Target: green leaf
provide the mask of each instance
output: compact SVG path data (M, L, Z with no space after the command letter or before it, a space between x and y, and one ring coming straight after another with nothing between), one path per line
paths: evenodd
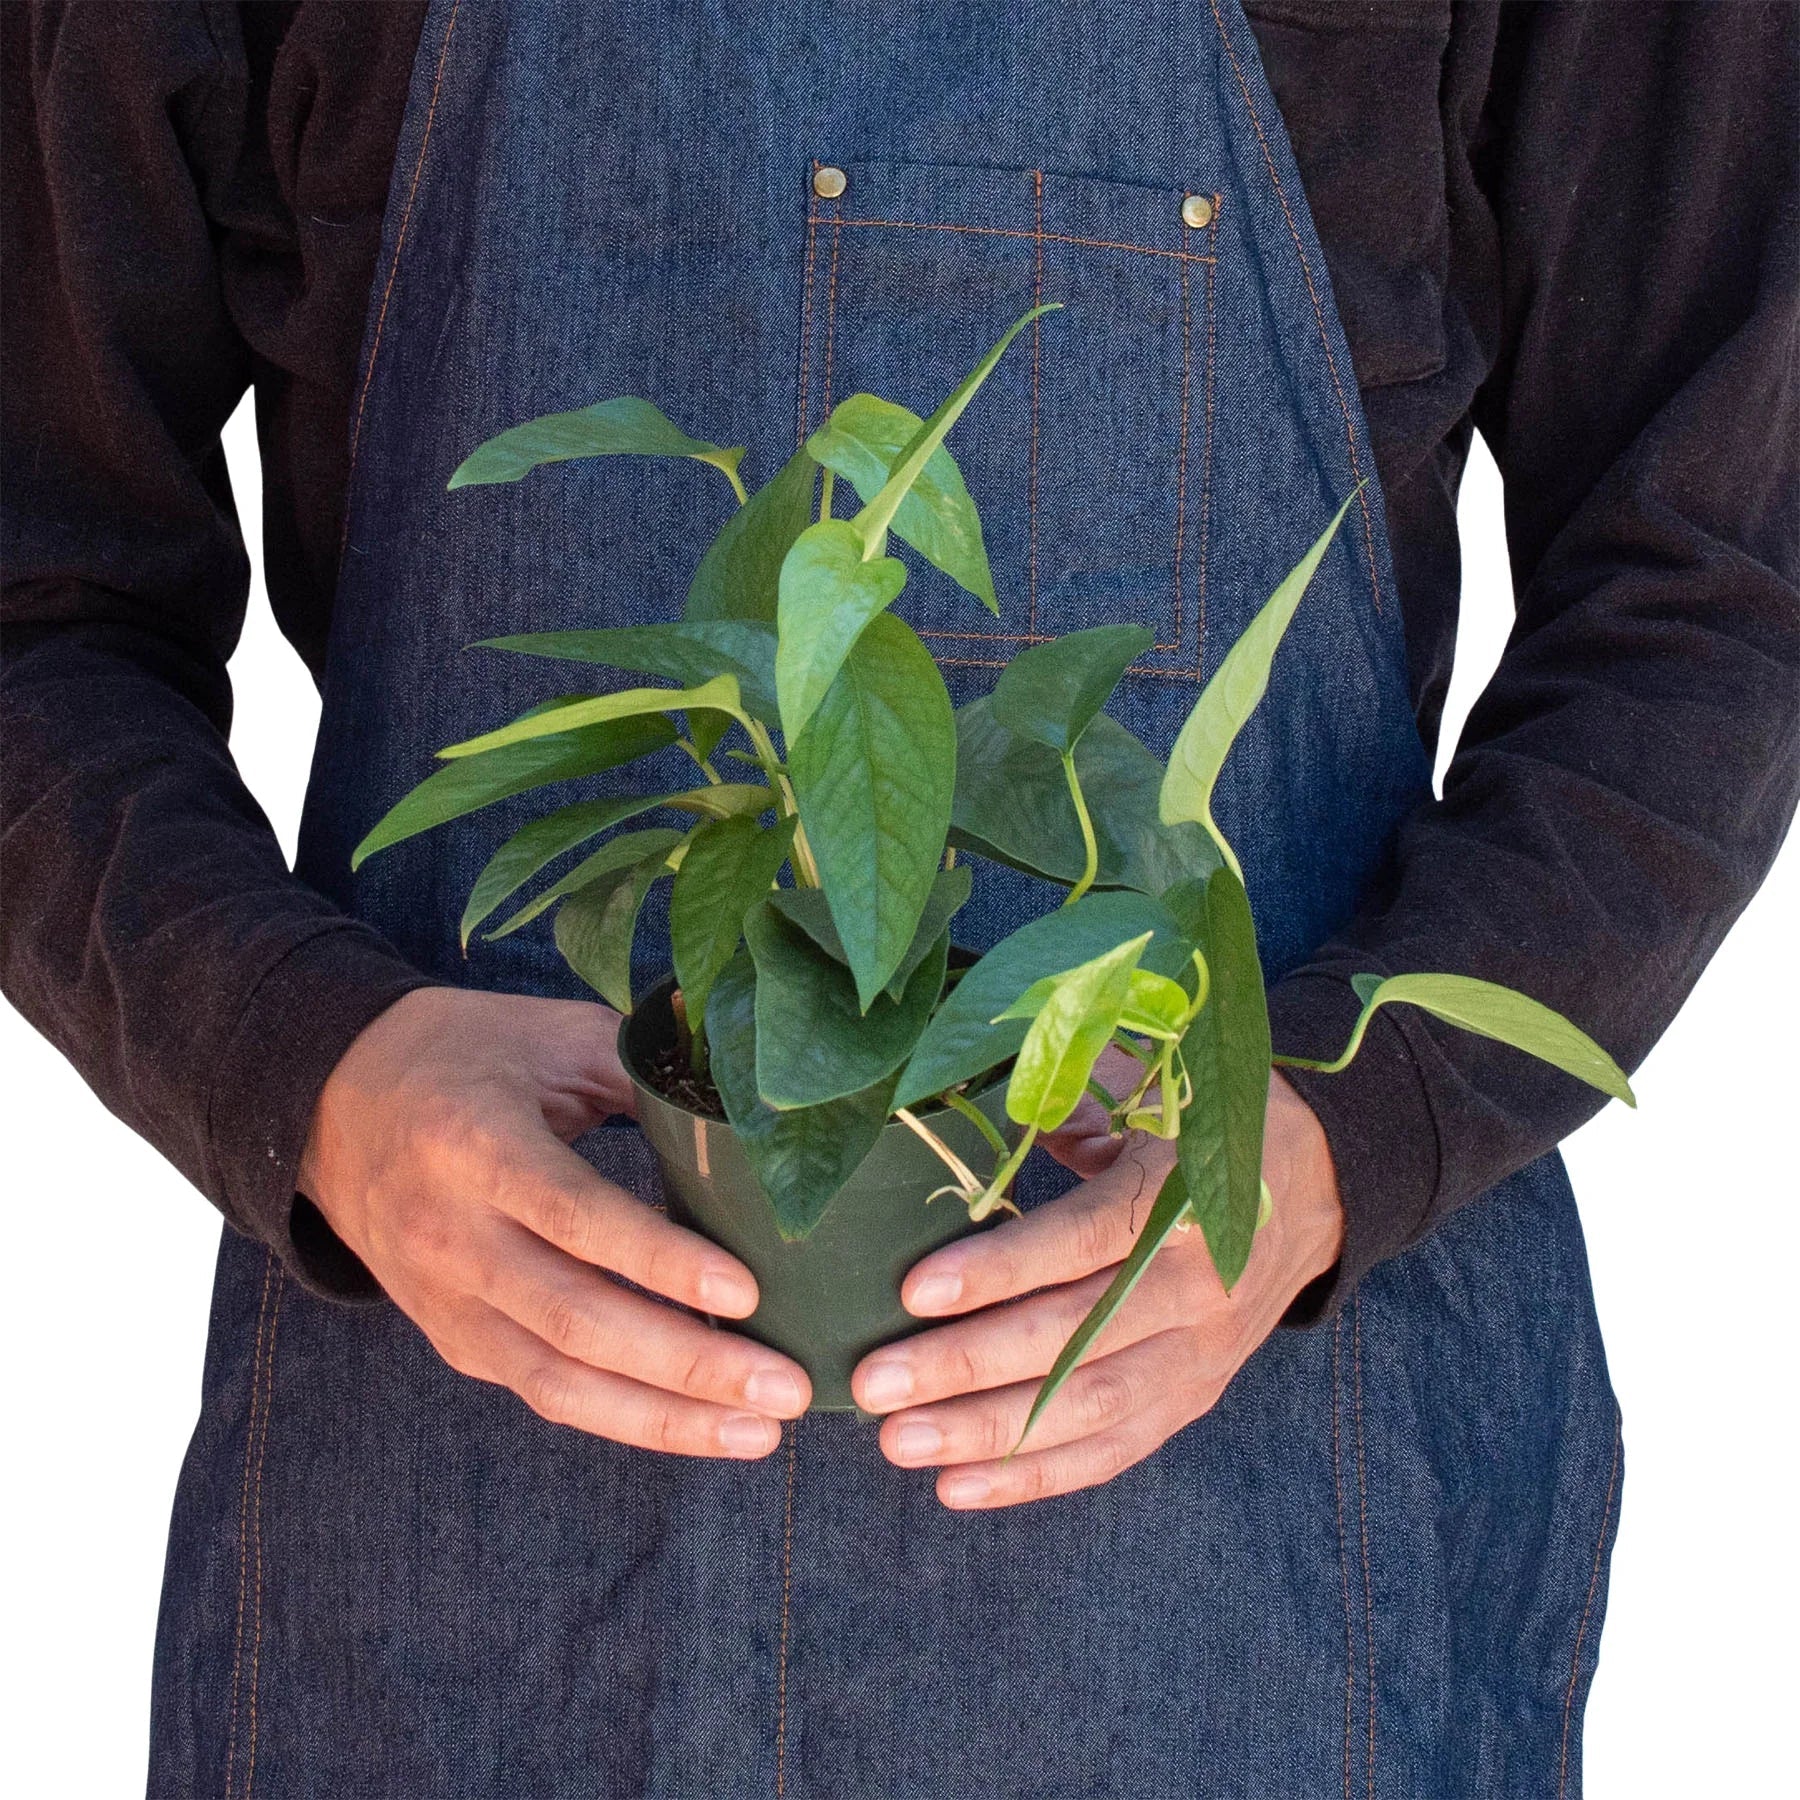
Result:
M891 1075L860 1092L826 1104L779 1113L765 1104L758 1093L756 1070L756 970L747 952L739 952L717 978L704 1013L711 1073L733 1129L772 1206L781 1236L791 1241L803 1238L815 1227L833 1199L874 1146L889 1117L893 1083Z
M735 482L743 447L726 448L687 436L650 402L634 397L618 397L574 411L546 415L509 429L486 441L457 467L447 485L452 491L469 486L516 482L543 464L617 454L691 458L721 469Z
M1141 963L1158 973L1173 975L1188 967L1191 946L1167 911L1156 900L1135 891L1096 892L1023 926L989 950L958 982L934 1015L902 1075L894 1104L911 1106L995 1068L1018 1051L1028 1027L1021 1021L993 1022L1037 981L1095 957L1148 930L1154 934Z
M888 982L910 946L934 885L949 826L956 754L955 718L941 673L917 634L890 612L871 620L802 735L789 745L789 767L804 828L863 1006L871 1004Z
M1154 934L1149 931L1055 977L1051 990L1029 1026L1008 1084L1007 1112L1016 1123L1052 1132L1065 1122L1085 1093L1094 1065L1108 1044L1129 992L1129 978Z
M673 829L656 828L622 834L607 842L485 936L489 942L504 938L539 917L555 903L608 874L659 852L665 857L685 835Z
M790 743L798 738L869 621L896 599L906 580L905 565L889 555L864 562L862 541L852 524L828 518L803 531L782 565L779 584L779 638L775 666L782 727Z
M1084 861L1080 830L1059 754L1047 745L1008 731L994 716L991 696L957 709L958 755L951 842L986 857L1072 887L1082 874ZM1076 747L1073 760L1091 811L1099 853L1098 887L1128 887L1156 895L1186 877L1209 874L1221 861L1211 839L1197 825L1162 826L1156 811L1163 766L1134 735L1103 712L1093 718Z
M1357 493L1353 491L1312 547L1278 587L1227 654L1203 690L1174 744L1160 794L1159 815L1165 826L1189 821L1201 824L1215 840L1227 862L1235 869L1236 860L1212 817L1211 806L1216 783L1236 737L1266 692L1274 655L1317 568Z
M960 471L948 450L941 445L928 456L915 482L894 513L891 531L976 598L994 615L999 612L979 517ZM860 392L840 402L806 444L816 461L850 482L863 502L873 501L887 481L898 458L924 428L924 422L909 408Z
M574 972L620 1013L632 1012L631 953L639 911L653 883L667 873L667 850L656 850L638 861L608 871L569 896L558 909L554 924L555 943Z
M1388 977L1358 975L1351 982L1365 1006L1356 1034L1381 1004L1411 1004L1459 1028L1509 1045L1552 1065L1604 1093L1635 1108L1636 1100L1624 1071L1600 1045L1556 1011L1515 990L1474 978L1449 974L1414 973Z
M767 894L790 850L795 822L791 816L766 829L747 817L727 819L701 826L691 835L670 896L670 924L674 969L691 1021L702 1021L713 982L738 948L745 914Z
M757 970L757 1081L762 1100L780 1110L811 1106L847 1096L893 1074L910 1055L943 988L948 950L948 936L940 936L917 967L898 1001L879 995L865 1013L848 970L766 903L747 914L743 931Z
M966 903L972 890L973 875L967 864L938 873L912 943L884 991L889 999L898 1000L914 970L947 929L955 913ZM848 965L848 958L831 917L828 901L821 889L785 889L768 895L770 905L838 962Z
M692 708L713 708L738 716L743 715L737 679L726 673L692 688L638 688L571 701L549 709L529 713L499 729L440 750L440 758L452 760L478 755L515 743L611 720L650 714L684 712Z
M350 861L353 870L373 854L417 834L527 790L607 770L662 749L675 740L675 730L665 718L630 717L529 740L439 769L401 798L357 846Z
M1179 1036L1186 1025L1191 998L1178 982L1141 968L1132 968L1126 998L1115 1020L1117 1030L1169 1040ZM1053 995L1063 977L1055 974L1040 979L997 1018L1034 1020Z
M598 665L670 679L688 686L701 684L720 673L736 676L744 708L768 725L779 724L775 687L775 633L768 626L739 620L693 620L589 630L549 631L484 640L474 646L536 657Z
M1154 633L1136 625L1107 625L1077 632L1021 651L1002 671L991 697L993 719L1015 735L1043 744L1059 754L1074 749L1132 663L1154 643Z
M1020 1448L1048 1404L1134 1290L1152 1260L1182 1220L1188 1206L1188 1194L1179 1163L1169 1173L1149 1211L1143 1227L1109 1285L1060 1352L1036 1395L1015 1449Z
M1191 1204L1225 1288L1233 1287L1249 1258L1259 1208L1263 1138L1271 1065L1268 1011L1250 904L1240 880L1230 869L1220 868L1206 885L1207 960L1211 978L1208 998L1181 1041L1181 1055L1193 1087L1193 1099L1183 1114L1178 1153Z
M899 508L923 475L933 455L1016 336L1031 322L1060 307L1058 302L1034 308L1008 328L997 343L920 428L895 459L890 474L873 499L857 514L854 522L863 539L867 555L876 553Z
M685 599L685 618L690 621L748 621L773 626L777 618L779 570L790 547L811 521L818 467L806 450L799 450L770 482L760 489L728 519L700 561Z

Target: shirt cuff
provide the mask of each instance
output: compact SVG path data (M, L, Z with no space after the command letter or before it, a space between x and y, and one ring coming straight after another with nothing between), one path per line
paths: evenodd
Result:
M1340 1263L1299 1292L1281 1323L1301 1328L1331 1320L1369 1270L1417 1240L1428 1226L1440 1177L1440 1140L1418 1058L1394 1007L1375 1013L1356 1058L1339 1074L1281 1067L1281 1072L1319 1118L1331 1151L1346 1221ZM1330 1061L1342 1052L1362 1005L1349 984L1350 973L1308 968L1282 979L1268 994L1272 1037L1276 1052Z
M232 1221L275 1251L303 1286L327 1298L365 1300L381 1297L375 1278L295 1186L318 1094L356 1035L405 993L432 983L373 931L351 920L333 921L291 946L258 982L236 1026L212 1086L206 1115L211 1185Z

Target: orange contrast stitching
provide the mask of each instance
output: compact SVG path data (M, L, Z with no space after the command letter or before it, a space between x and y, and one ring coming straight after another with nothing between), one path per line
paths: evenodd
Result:
M410 224L414 204L435 119L435 113L461 0L454 0L435 72L418 153L396 237L394 252L377 317L368 362L358 396L349 456L350 475L354 475L365 409L385 325L386 318Z
M776 1798L782 1800L785 1793L785 1736L787 1712L787 1672L792 1564L792 1544L797 1455L800 1421L796 1419L789 1437L784 1510L781 1613L779 1638L776 1761Z
M841 204L839 200L833 223L832 251L828 287L827 322L823 379L824 387L823 398L824 416L829 417L833 402L833 360L835 329L835 318L842 225Z
M1212 196L1213 214L1208 227L1208 238L1215 250L1215 260L1206 266L1205 299L1207 321L1205 359L1205 413L1197 600L1195 680L1203 679L1207 613L1207 581L1210 534L1210 483L1212 470L1215 397L1215 361L1216 315L1214 300L1216 264L1216 234L1223 196L1216 193Z
M1365 1639L1367 1659L1367 1730L1366 1793L1368 1800L1374 1800L1375 1788L1376 1695L1372 1600L1368 1523L1368 1491L1364 1445L1360 1343L1360 1294L1352 1299L1353 1381L1355 1431L1360 1520L1361 1552L1365 1607Z
M1342 1384L1341 1373L1342 1313L1334 1321L1332 1357L1333 1390L1332 1409L1332 1458L1344 1612L1346 1671L1344 1726L1344 1797L1349 1800L1352 1792L1352 1743L1355 1664L1344 1507L1340 1421Z
M260 1393L264 1337L274 1257L265 1250L265 1266L255 1342L240 1499L239 1576L234 1651L230 1685L231 1699L228 1734L228 1755L224 1792L229 1800L234 1776L239 1684L248 1565L247 1547L253 1454Z
M1211 259L1204 255L1149 246L1052 233L1041 233L1020 228L982 227L960 224L877 218L845 218L838 222L845 227L871 227L936 231L974 235L988 235L1066 244L1087 248L1118 251L1188 262L1205 262Z
M1612 1519L1622 1450L1622 1418L1616 1414L1612 1464L1594 1560L1571 1660L1571 1672L1565 1695L1558 1792L1559 1800L1567 1793L1569 1748L1573 1716L1573 1703L1578 1682L1582 1650L1596 1594Z
M285 1288L285 1269L278 1269L273 1312L270 1319L268 1353L264 1371L264 1394L256 1466L253 1523L255 1550L255 1574L254 1631L249 1680L248 1751L243 1800L249 1800L253 1783L258 1741L258 1688L262 1631L263 1564L261 1522L263 1469L269 1435L278 1328Z
M1192 369L1190 283L1188 266L1184 261L1180 271L1183 370L1177 464L1177 507L1173 547L1174 649L1179 650L1182 635L1183 601L1181 578L1185 531L1187 467L1190 426L1191 373ZM1183 239L1185 243L1189 227L1183 219Z
M1293 213L1284 190L1258 112L1236 52L1219 11L1218 0L1209 0L1216 27L1235 75L1257 137L1274 192L1281 205L1298 255L1345 426L1352 474L1360 483L1362 476L1353 420L1341 376L1331 346L1324 311ZM1382 612L1382 599L1377 571L1371 507L1366 489L1358 496L1364 524L1373 600L1377 613Z
M1039 427L1039 379L1041 355L1041 323L1040 319L1033 322L1030 417L1031 436L1028 484L1028 629L1035 634L1037 623L1037 557L1040 432ZM1035 238L1033 310L1040 306L1043 280L1043 174L1041 169L1033 169Z
M798 388L796 450L803 446L807 433L807 409L811 352L810 342L816 226L818 218L817 208L809 203L803 278L803 303L801 355ZM814 171L821 165L814 159Z

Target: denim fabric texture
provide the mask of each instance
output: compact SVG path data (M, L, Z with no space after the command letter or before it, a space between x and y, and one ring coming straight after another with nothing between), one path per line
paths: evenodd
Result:
M200 1421L178 1496L157 1655L153 1796L1034 1796L1501 1796L1574 1793L1621 1475L1619 1433L1568 1183L1554 1158L1523 1172L1368 1280L1333 1326L1272 1339L1208 1417L1106 1488L1011 1512L952 1516L851 1417L808 1417L762 1465L660 1460L541 1423L511 1396L455 1376L393 1308L340 1308L301 1291L259 1247L229 1235L222 1251ZM1336 311L1285 138L1238 3L797 8L437 0L420 46L369 318L344 560L301 854L302 875L438 977L518 992L578 993L544 931L459 953L454 928L469 881L533 800L418 839L349 874L349 849L441 746L560 691L548 666L461 648L494 633L677 617L694 555L679 526L713 527L730 501L714 470L612 459L450 496L444 479L475 442L529 415L640 392L694 433L747 445L751 479L767 478L837 398L865 387L925 411L1034 299L1066 302L1019 343L952 441L984 514L1003 607L999 622L923 568L902 600L964 699L1026 642L1104 620L1142 621L1157 638L1113 710L1162 751L1221 653L1372 461ZM1219 801L1255 897L1270 974L1293 966L1350 913L1429 772L1412 722L1380 495L1371 478L1301 611ZM1039 884L989 873L958 929L985 945L1052 902ZM585 1139L598 1168L653 1201L654 1168L635 1129ZM645 980L666 962L666 918L652 908L640 940ZM846 171L839 198L814 195L817 164ZM1213 201L1204 227L1182 221L1187 194Z

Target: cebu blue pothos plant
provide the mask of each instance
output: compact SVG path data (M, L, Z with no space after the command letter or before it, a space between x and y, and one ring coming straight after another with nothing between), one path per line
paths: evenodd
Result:
M1273 1055L1253 918L1238 859L1213 818L1213 792L1236 736L1265 693L1277 648L1350 500L1280 585L1200 693L1165 765L1103 707L1152 634L1136 625L1103 625L1026 649L1007 664L990 694L955 709L931 652L892 608L908 578L895 539L999 613L977 509L944 440L1016 335L1051 306L1018 320L928 420L870 393L846 398L775 477L751 495L738 474L743 451L689 438L646 400L621 398L522 424L484 443L451 476L451 488L517 481L547 463L619 454L691 458L719 469L739 504L699 560L680 621L496 638L487 649L652 676L663 684L559 699L439 753L443 763L374 826L354 860L521 791L592 775L678 745L695 777L685 788L578 799L531 820L499 846L477 878L460 922L463 944L558 860L599 843L485 934L500 939L554 908L554 939L573 971L622 1013L632 1012L632 940L646 894L668 879L677 1033L701 1112L715 1094L786 1240L805 1240L893 1120L931 1146L948 1180L893 1197L910 1209L953 1193L976 1222L1011 1204L1012 1183L1035 1141L1095 1093L1118 1131L1146 1130L1177 1145L1176 1161L1129 1255L1042 1385L1033 1420L1176 1228L1197 1223L1227 1289L1240 1277L1270 1198L1259 1176L1270 1066L1344 1067L1378 1007L1402 1002L1531 1053L1627 1101L1626 1077L1599 1046L1559 1015L1519 993L1461 975L1359 976L1362 1011L1343 1054L1330 1065ZM1065 890L1060 908L1028 921L974 961L952 957L954 921L975 879L965 854L1023 869ZM1127 1092L1103 1091L1093 1070L1109 1044L1128 1050L1138 1071ZM962 1118L991 1160L977 1170L933 1122ZM1007 1132L973 1101L1003 1077ZM839 482L861 503L837 517Z

